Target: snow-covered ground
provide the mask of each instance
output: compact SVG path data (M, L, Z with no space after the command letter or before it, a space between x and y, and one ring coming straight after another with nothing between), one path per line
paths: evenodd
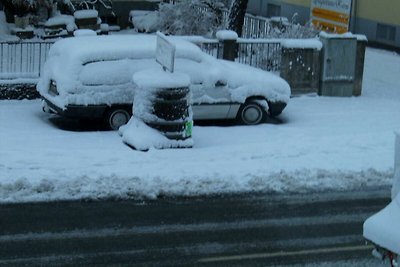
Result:
M265 124L257 126L195 126L193 130L194 148L190 149L135 151L124 145L117 132L98 131L78 132L62 130L49 120L52 116L42 112L40 101L0 101L0 202L12 202L113 197L156 197L160 195L190 195L219 193L261 191L272 192L303 192L327 190L362 190L369 187L392 185L394 154L394 131L400 129L400 56L394 53L375 49L367 49L362 97L344 98L306 96L292 99L281 116L282 124Z

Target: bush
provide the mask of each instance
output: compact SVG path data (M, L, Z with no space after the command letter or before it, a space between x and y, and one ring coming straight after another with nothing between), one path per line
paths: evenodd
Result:
M159 7L159 29L166 34L177 35L194 35L211 36L221 25L221 19L217 11L217 8L213 10L210 5L204 5L204 2L197 0L188 0L186 1L178 2L174 4L166 3L161 3Z

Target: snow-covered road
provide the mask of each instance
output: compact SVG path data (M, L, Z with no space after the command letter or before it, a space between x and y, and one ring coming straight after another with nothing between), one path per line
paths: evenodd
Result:
M195 126L193 135L195 144L193 149L134 151L122 143L121 138L116 132L74 132L60 129L49 120L52 116L42 112L40 101L0 101L0 202L11 202L108 197L155 197L159 195L191 195L217 193L255 191L294 192L359 189L378 186L390 186L393 174L394 131L400 129L400 56L394 53L373 49L367 49L362 97L342 98L307 96L292 99L280 118L285 122L279 125L269 124L254 126Z

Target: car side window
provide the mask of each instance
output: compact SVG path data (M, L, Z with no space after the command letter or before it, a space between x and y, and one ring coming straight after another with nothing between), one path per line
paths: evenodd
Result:
M79 78L82 83L88 85L104 85L125 84L131 82L133 73L148 68L152 68L157 67L157 63L151 59L122 59L118 60L98 61L88 63L82 66L82 70L80 73Z
M182 72L190 76L191 82L193 84L202 84L205 82L206 78L206 70L204 64L191 60L187 59L177 58L175 61L175 70L181 72Z

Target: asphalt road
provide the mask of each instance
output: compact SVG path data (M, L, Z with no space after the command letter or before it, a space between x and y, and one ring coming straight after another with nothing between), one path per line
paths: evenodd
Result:
M0 266L266 266L316 264L320 262L355 261L371 258L371 246L366 244L362 236L362 224L365 219L389 203L389 190L363 192L327 193L300 195L239 195L190 198L167 198L155 200L59 202L55 203L17 204L0 205Z

